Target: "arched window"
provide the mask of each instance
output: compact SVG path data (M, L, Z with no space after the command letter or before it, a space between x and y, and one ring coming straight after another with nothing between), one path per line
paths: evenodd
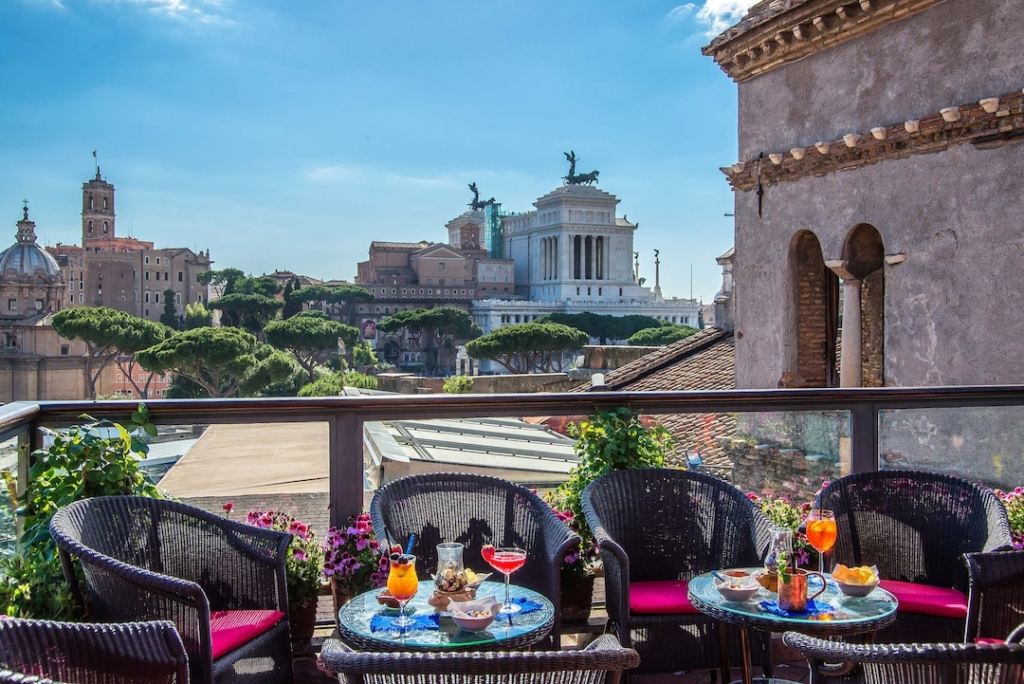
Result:
M820 243L811 231L802 231L794 237L791 249L791 261L794 283L796 326L796 355L795 366L780 383L785 386L808 387L825 387L838 386L838 376L836 366L836 340L839 297L837 276L825 266Z
M842 250L843 267L845 272L842 289L843 303L843 319L842 350L859 349L859 359L844 358L841 371L850 374L849 378L840 378L843 386L879 387L884 385L884 247L882 237L876 228L868 224L859 224L852 229L847 237Z

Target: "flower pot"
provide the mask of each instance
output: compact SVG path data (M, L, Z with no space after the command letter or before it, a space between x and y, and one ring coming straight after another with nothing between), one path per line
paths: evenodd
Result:
M561 617L563 622L583 621L589 618L592 605L595 576L591 575L563 575L561 579Z
M289 607L289 619L293 652L300 652L309 647L314 632L317 612L317 600L313 598L305 603Z
M337 579L332 577L330 582L331 592L333 602L335 622L337 619L338 613L342 607L355 596L348 587L340 584Z

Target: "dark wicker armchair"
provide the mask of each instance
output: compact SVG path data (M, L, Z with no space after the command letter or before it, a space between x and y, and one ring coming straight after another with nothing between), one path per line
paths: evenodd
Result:
M0 683L20 683L53 681L95 684L133 684L141 681L150 684L185 684L189 681L187 657L181 640L170 621L112 624L86 624L17 619L0 619Z
M1024 551L1014 550L986 553L966 553L969 582L968 614L965 641L969 643L978 642L982 643L997 639L1024 621Z
M1013 543L1005 510L991 490L950 475L916 471L879 471L852 475L834 481L819 493L816 504L835 513L839 535L830 562L851 565L877 565L883 586L898 597L900 606L897 622L879 636L879 641L902 642L955 642L963 639L967 612L968 579L963 557L965 553L1009 549Z
M291 536L233 521L178 502L140 497L92 497L57 511L49 530L58 546L73 593L83 600L92 619L103 622L171 620L187 649L192 682L290 682L292 675L284 559ZM79 559L85 579L85 593L81 590L71 557Z
M686 582L694 576L716 569L761 565L771 539L771 525L764 515L735 486L711 476L686 471L662 469L617 470L592 482L583 493L583 510L601 551L605 573L607 608L624 646L635 646L642 656L641 672L658 672L723 667L720 645L729 634L719 634L719 623L697 611L688 601ZM770 672L767 635L757 635L758 657Z
M829 669L839 663L851 663L861 665L863 684L1018 684L1024 680L1024 647L1019 643L1024 630L1018 630L1009 636L1005 645L984 645L953 643L945 644L900 644L868 645L836 642L787 631L783 638L786 645L800 652L808 659L811 675L811 684L822 684L835 680L828 676Z
M603 635L581 651L486 652L416 653L373 653L355 652L343 643L333 640L326 641L320 655L321 666L330 672L341 675L351 684L514 684L526 681L537 684L617 684L622 672L638 665L639 657L635 650L621 647L613 635Z
M398 479L379 489L373 498L370 511L374 528L382 544L397 543L404 546L410 535L416 534L414 550L420 577L428 577L437 569L436 545L442 542L459 542L465 545L466 564L475 569L489 570L481 559L480 550L485 544L517 546L526 550L528 555L526 564L513 575L513 582L532 589L548 597L556 608L551 638L557 643L560 624L560 569L564 556L579 543L579 537L554 515L549 506L532 491L503 479L479 475L452 473L431 473Z

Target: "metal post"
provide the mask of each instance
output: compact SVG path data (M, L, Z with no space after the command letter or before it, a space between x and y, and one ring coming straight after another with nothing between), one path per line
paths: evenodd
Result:
M875 402L853 404L850 411L851 451L851 473L873 471L878 469L878 414Z
M355 414L341 414L329 419L329 487L330 525L342 527L349 516L361 512L363 508L364 484L363 459L363 420Z

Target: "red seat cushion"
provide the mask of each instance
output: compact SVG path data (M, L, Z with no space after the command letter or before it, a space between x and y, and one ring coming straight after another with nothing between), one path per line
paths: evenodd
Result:
M688 583L684 581L648 581L631 583L629 589L629 609L632 614L699 614L698 610L689 601L687 591Z
M283 619L284 613L279 611L269 610L233 610L231 611L211 611L211 618L212 656L215 660L261 635L271 629Z
M881 580L880 586L894 595L899 603L897 612L903 612L950 618L965 619L967 615L967 596L961 592L954 589L914 583L890 580Z

